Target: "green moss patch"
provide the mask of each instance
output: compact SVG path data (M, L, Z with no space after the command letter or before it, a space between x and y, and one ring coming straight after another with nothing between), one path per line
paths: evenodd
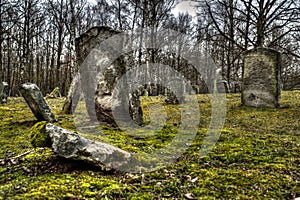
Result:
M106 172L81 162L58 158L49 148L36 148L34 152L15 160L9 159L32 149L30 142L31 134L31 128L36 122L34 117L22 98L10 98L7 105L0 105L0 199L186 199L188 195L198 199L293 199L300 196L300 136L300 101L300 91L282 91L281 108L254 108L241 106L240 94L227 94L227 117L221 135L212 152L204 157L199 157L199 151L210 124L211 106L209 95L198 95L200 112L200 123L196 138L185 152L175 161L163 166L158 170L143 174L139 173L135 174L115 171ZM155 112L159 107L150 107L158 103L163 107L167 115L167 119L161 130L156 131L145 129L139 130L141 138L118 129L98 126L97 128L102 134L95 134L95 129L82 135L98 141L109 143L129 152L138 153L142 156L156 150L161 150L173 139L180 124L180 106L168 105L164 104L159 97L145 97L142 102L147 123L151 125L151 117L150 108ZM72 116L61 114L63 99L48 99L49 105L59 120L55 124L72 131L76 131ZM156 161L149 159L149 165Z
M30 130L31 142L31 143L33 146L34 147L51 147L51 139L49 135L46 131L46 126L48 122L44 121L36 123Z

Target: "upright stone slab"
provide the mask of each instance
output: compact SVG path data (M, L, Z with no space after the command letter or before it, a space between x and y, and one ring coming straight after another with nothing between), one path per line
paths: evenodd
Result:
M216 88L219 94L220 93L229 93L229 86L227 81L225 80L217 80L216 84Z
M19 90L25 100L29 106L36 118L40 121L47 121L52 122L56 121L55 117L45 100L39 88L36 84L29 83L25 83L20 85Z
M9 95L9 86L7 82L0 82L0 104L4 104L7 103L7 99Z
M78 102L80 98L80 89L81 91L80 82L80 75L78 72L73 79L71 84L63 106L62 111L66 114L73 114L75 108L78 103Z
M181 104L185 102L184 92L185 94L184 82L178 77L174 77L173 75L173 80L170 80L168 84L166 89L165 90L165 103L170 104Z
M122 76L128 70L129 66L126 66L126 62L122 56L114 60L111 60L112 64L104 69L104 63L111 59L105 56L115 52L112 51L120 51L123 47L123 41L111 41L116 43L104 49L103 57L96 56L92 57L88 57L93 49L99 49L102 42L115 35L122 32L114 30L109 27L100 26L102 27L93 27L76 39L76 50L81 80L81 87L83 92L87 110L91 120L97 120L102 124L110 126L117 126L112 112L115 109L119 110L124 110L124 113L128 111L131 117L135 123L140 124L143 122L139 98L130 98L135 95L128 95L127 93L126 86L122 87L126 89L117 92L121 94L114 96L118 98L113 98L113 92L115 88L117 80L119 80ZM91 94L91 88L94 85L96 80L97 89L94 94ZM93 60L93 62L87 61L87 57ZM127 105L129 105L129 108L119 108ZM124 96L128 96L127 100ZM128 104L123 103L127 101ZM100 58L93 58L98 57Z
M3 87L3 82L0 82L0 104L1 104L5 103L2 101L3 91L4 85Z
M242 86L242 104L247 106L260 107L279 107L280 103L280 84L281 62L281 57L279 52L275 50L271 49L263 48L257 48L245 52L244 55L243 85Z

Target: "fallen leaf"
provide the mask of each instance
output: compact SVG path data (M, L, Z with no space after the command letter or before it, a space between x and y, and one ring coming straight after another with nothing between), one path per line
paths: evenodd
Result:
M194 183L198 180L198 177L196 177L192 179L191 182Z
M196 199L192 193L188 193L184 195L187 199Z

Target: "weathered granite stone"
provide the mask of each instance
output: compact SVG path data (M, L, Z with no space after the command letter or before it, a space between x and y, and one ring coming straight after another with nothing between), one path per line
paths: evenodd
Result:
M137 92L133 92L130 96L129 107L129 113L131 113L132 119L134 122L138 122L140 125L143 121L142 114L141 115L142 111L141 105L140 107L141 102L139 97L141 96L140 93L140 91L135 91Z
M7 99L9 95L9 86L7 82L0 82L0 104L4 104L7 103Z
M281 57L279 52L275 50L271 49L263 48L257 48L245 52L244 55L243 85L242 86L242 104L244 105L256 107L279 107L280 103L280 91L281 93L280 84L281 62Z
M73 114L74 110L80 99L80 94L81 90L80 83L80 75L78 72L73 79L71 84L65 101L63 106L62 111L66 114Z
M0 82L0 96L2 96L3 92L3 82Z
M216 85L218 93L229 93L229 86L227 81L225 80L217 80Z
M185 90L183 81L178 77L177 77L172 80L170 80L168 84L166 89L165 90L165 103L170 104L180 104L185 102L185 95L184 97Z
M105 55L113 54L114 52L123 48L123 41L117 41L113 48L109 47L101 51L102 54L101 59L91 63L87 58L92 50L99 49L100 44L108 38L122 32L114 30L109 27L100 26L102 27L94 27L89 30L76 39L76 50L81 78L81 87L84 95L86 106L89 116L92 121L98 120L102 124L110 126L116 126L113 114L113 109L129 111L132 119L140 126L143 122L139 98L130 98L135 95L129 95L129 90L126 90L126 86L124 86L125 90L117 91L115 87L116 83L126 72L128 70L123 55L113 61L111 65L103 69L103 63L110 59L110 58ZM114 96L118 98L113 98L113 91L120 94ZM119 108L127 105L134 106L129 108ZM97 89L91 88L95 85L97 85ZM124 105L124 101L130 102ZM119 49L115 49L117 45Z
M20 85L19 90L23 97L26 101L36 118L40 121L47 121L52 122L56 121L55 117L45 100L39 88L36 84L29 83L25 83Z
M72 159L85 161L98 166L103 166L113 168L119 168L129 162L131 158L131 154L125 151L113 146L103 143L87 139L77 134L64 129L54 125L50 123L48 123L45 128L51 139L52 146L51 146L54 152L63 157Z

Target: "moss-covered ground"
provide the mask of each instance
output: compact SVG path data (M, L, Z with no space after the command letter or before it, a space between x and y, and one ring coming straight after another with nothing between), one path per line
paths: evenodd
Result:
M0 199L292 199L300 196L300 91L282 92L282 100L281 107L276 109L269 108L265 109L240 106L240 94L227 94L227 117L220 137L211 153L204 157L199 157L199 149L209 126L211 110L210 98L206 95L198 95L201 116L199 129L195 140L183 155L173 162L157 170L144 174L115 171L104 171L82 162L68 160L58 157L48 148L33 148L30 143L30 129L37 121L22 98L9 98L7 105L0 105ZM104 135L100 136L83 134L89 138L110 143L127 151L135 153L161 148L174 138L176 131L180 125L180 113L177 105L166 106L167 121L162 131L154 135L150 130L140 134L152 135L146 139L132 137L116 128L102 128ZM72 115L64 115L61 111L64 99L46 99L58 120L55 124L67 129L76 131ZM150 97L143 99L144 112L146 121L149 124L151 115L148 108L155 109L156 107L150 106L161 102L160 98Z

